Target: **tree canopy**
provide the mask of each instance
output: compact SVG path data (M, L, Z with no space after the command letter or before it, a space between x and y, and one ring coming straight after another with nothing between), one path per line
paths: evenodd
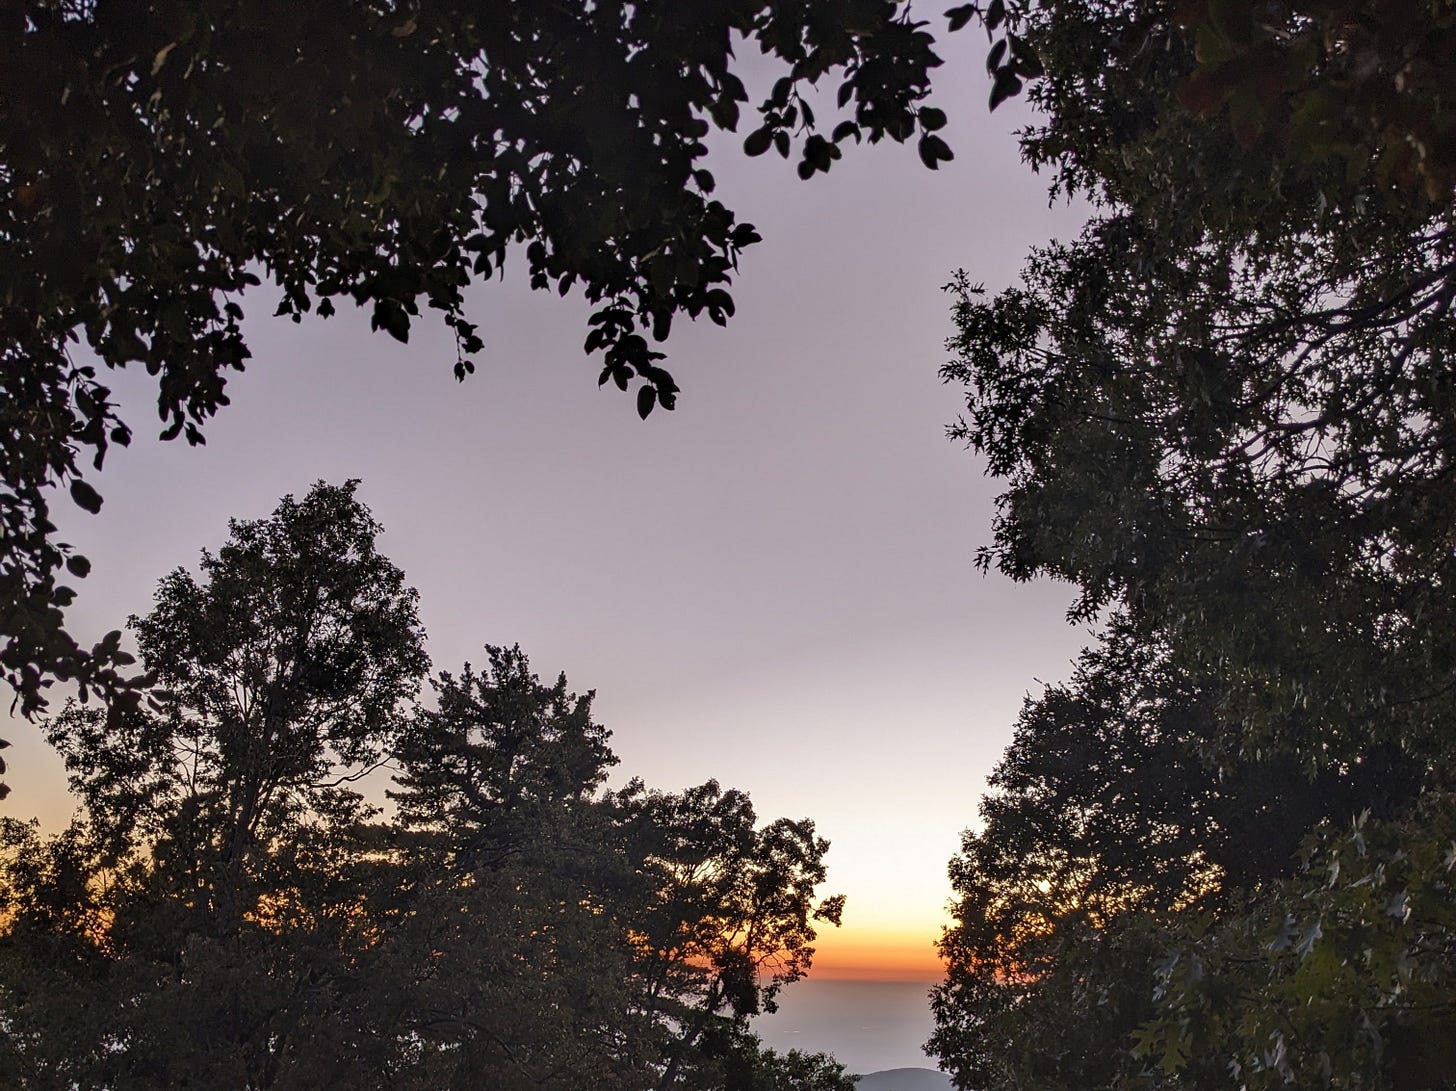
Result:
M1453 943L1446 903L1451 796L1452 580L1452 307L1456 284L1445 72L1450 63L1451 5L1305 4L1062 2L977 8L994 39L990 61L1002 97L1023 91L1044 114L1022 146L1059 192L1089 197L1097 212L1080 237L1036 249L1015 286L990 296L964 274L954 282L956 334L944 378L965 387L968 409L952 433L980 452L1004 486L982 562L1019 579L1055 575L1080 590L1073 616L1101 630L1070 683L1029 703L973 833L952 867L957 921L943 941L950 973L937 998L936 1049L963 1087L1212 1086L1434 1087L1441 1082L1428 1044L1448 1036Z
M0 595L0 671L27 714L42 710L51 678L125 691L127 661L115 640L82 649L65 629L64 612L89 564L56 539L48 508L56 488L92 512L103 502L84 470L130 439L135 422L119 420L104 369L140 365L155 379L163 436L201 443L205 421L227 403L226 382L250 357L241 326L249 289L269 280L281 295L280 315L329 314L343 301L368 310L374 327L403 342L423 309L434 311L456 337L455 374L464 378L484 350L485 334L467 316L465 290L518 262L532 288L580 292L593 307L584 350L601 356L600 380L633 389L640 414L673 407L679 390L658 348L679 316L725 322L735 309L729 289L740 255L759 235L719 200L706 161L710 133L747 128L744 151L796 157L801 177L829 170L852 141L913 141L930 168L952 156L938 132L946 114L924 103L937 59L927 26L896 0L743 0L686 6L581 0L501 3L235 0L135 4L112 0L19 0L0 6ZM821 125L807 92L827 80L837 84L838 113ZM745 77L751 64L770 90L753 106Z
M615 759L588 695L539 680L520 648L486 647L487 665L435 676L433 703L416 700L428 672L412 589L374 546L379 528L347 483L284 499L269 519L233 523L227 544L202 558L201 577L180 569L161 580L152 612L131 620L144 664L162 683L149 702L114 714L74 702L45 725L67 766L80 809L69 828L52 836L14 818L0 821L0 1055L8 1086L23 1088L201 1086L261 1088L454 1087L848 1091L851 1081L830 1057L764 1050L749 1022L810 967L817 925L838 922L842 899L819 897L828 845L809 820L760 822L746 794L710 783L673 793L604 785ZM364 790L371 773L394 778L388 814Z

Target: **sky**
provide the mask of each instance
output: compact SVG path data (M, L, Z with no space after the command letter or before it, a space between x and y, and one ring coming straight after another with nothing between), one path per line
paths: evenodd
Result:
M137 440L95 479L106 505L94 518L57 502L62 535L94 563L70 617L74 633L93 640L148 607L158 577L224 541L228 517L258 518L318 480L362 479L359 494L386 529L379 545L416 587L436 669L483 661L482 644L520 644L543 679L564 671L576 690L596 689L596 717L612 731L619 774L671 791L710 779L749 791L762 818L810 816L830 842L828 892L848 895L843 928L820 936L816 978L932 980L949 891L945 871L1027 693L1065 674L1088 634L1065 624L1068 589L1049 584L1017 585L974 569L975 548L989 539L996 487L977 458L944 436L962 397L937 379L951 325L944 285L959 267L992 289L1012 283L1029 247L1077 233L1085 210L1048 204L1045 184L1020 163L1012 130L1030 119L1013 104L985 113L984 42L965 31L946 44L934 101L952 115L946 135L957 159L930 173L906 145L851 149L829 174L804 182L776 155L748 161L721 140L711 164L723 201L765 237L744 256L730 325L675 323L666 361L682 388L678 410L638 421L631 397L596 386L597 362L581 354L587 308L577 299L529 292L519 263L470 296L488 346L475 377L456 383L450 339L426 317L402 346L351 312L297 326L271 315L266 291L244 301L254 359L200 449L150 440L153 396L142 373L112 377ZM6 724L12 793L0 812L62 825L70 809L61 768L31 726Z

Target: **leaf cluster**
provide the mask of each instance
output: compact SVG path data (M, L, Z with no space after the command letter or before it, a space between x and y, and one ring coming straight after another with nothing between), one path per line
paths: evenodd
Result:
M1360 0L1327 0L1261 5L1236 0L1196 1L1181 5L1175 16L1193 38L1197 65L1177 91L1181 104L1204 116L1225 115L1236 138L1247 148L1265 140L1276 141L1306 160L1340 162L1350 174L1437 204L1448 204L1456 181L1456 116L1445 90L1451 85L1456 42L1456 6L1448 2L1378 5Z
M679 316L727 322L739 255L760 236L715 197L706 139L756 117L748 151L798 149L801 176L828 170L848 140L918 140L921 159L932 168L952 154L938 135L945 114L927 105L934 39L894 0L747 0L674 7L606 0L501 3L221 0L130 5L24 0L0 8L0 672L28 716L46 708L46 688L56 679L112 695L136 687L115 647L80 648L63 618L87 563L56 539L48 508L57 487L91 513L103 503L85 472L132 438L100 370L140 365L155 379L162 436L203 443L205 422L228 403L227 378L247 365L243 301L266 279L293 321L349 303L369 311L373 328L405 342L424 312L435 312L454 336L456 377L473 372L487 337L465 312L466 289L519 261L532 288L580 292L593 309L584 349L601 357L600 382L635 389L638 413L674 408L679 389L658 348ZM842 119L826 139L802 93L826 78L838 79ZM765 101L751 106L740 51L756 49L778 77Z

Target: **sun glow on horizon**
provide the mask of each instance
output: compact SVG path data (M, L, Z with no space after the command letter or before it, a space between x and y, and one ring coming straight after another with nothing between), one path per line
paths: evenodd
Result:
M944 977L944 969L935 946L939 933L938 928L847 927L841 931L821 932L815 944L816 954L808 979L833 980L914 981L936 981Z

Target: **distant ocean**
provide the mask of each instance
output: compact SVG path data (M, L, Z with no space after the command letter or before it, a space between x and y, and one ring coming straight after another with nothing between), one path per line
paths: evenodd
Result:
M935 1068L935 1062L920 1049L933 1030L927 996L935 982L900 982L808 979L786 987L780 994L780 1011L753 1021L753 1026L767 1045L781 1051L830 1052L852 1072L859 1074L894 1068Z

